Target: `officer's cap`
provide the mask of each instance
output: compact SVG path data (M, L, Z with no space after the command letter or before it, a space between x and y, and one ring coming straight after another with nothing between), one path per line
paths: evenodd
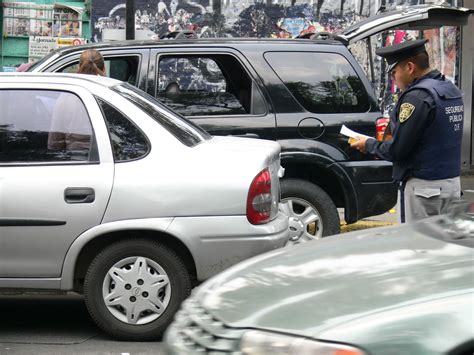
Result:
M419 39L421 40L407 41L403 42L403 43L385 47L383 48L379 48L376 50L376 54L386 59L389 66L388 70L389 72L400 62L404 60L414 56L420 53L426 52L425 45L428 41L427 39Z

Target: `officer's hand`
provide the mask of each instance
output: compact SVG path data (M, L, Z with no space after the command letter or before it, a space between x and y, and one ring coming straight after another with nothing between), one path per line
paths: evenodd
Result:
M350 145L351 147L356 149L363 153L366 153L366 142L368 138L367 137L357 136L356 138L357 140Z

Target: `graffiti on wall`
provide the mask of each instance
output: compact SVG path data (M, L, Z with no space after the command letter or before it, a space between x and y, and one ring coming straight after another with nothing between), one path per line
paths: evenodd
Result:
M309 32L336 32L360 20L373 15L382 10L381 4L383 0L341 0L337 1L321 0L298 1L294 0L149 0L135 0L135 29L149 31L156 39L167 33L182 30L194 30L198 37L256 37L293 38ZM92 40L99 41L103 39L103 33L105 29L125 29L125 0L102 0L93 2L92 8L93 34ZM422 0L385 0L385 10L393 9L399 6L416 5L425 2ZM457 0L451 0L452 5L457 5Z
M207 36L216 37L216 24L221 22L210 4L208 0L203 1L177 0L159 0L154 2L138 0L135 3L135 28L138 30L143 30L152 32L158 37L170 32L187 29L196 31L201 35L207 32ZM103 1L93 6L93 20L94 24L93 33L93 40L98 41L102 40L102 35L105 29L125 29L125 14L126 8L124 0L112 1Z
M343 6L337 2L319 0L304 2L299 2L288 0L261 1L247 0L160 0L152 1L136 0L135 5L135 28L139 30L147 30L152 32L158 37L170 32L182 30L194 30L199 37L258 37L293 38L308 32L333 32L344 28L362 17L368 16L372 8L376 8L377 0L364 0L343 1ZM93 4L93 40L101 41L103 29L125 29L125 0L104 0ZM355 10L361 6L360 11Z
M338 31L361 19L371 16L381 10L381 0L342 0L338 1L320 0L301 1L289 0L160 0L152 1L135 0L135 29L151 31L158 37L169 32L184 30L194 30L199 37L262 37L287 38L296 37L307 32L333 32ZM94 27L93 36L94 40L101 40L103 29L125 29L125 0L102 0L93 2L93 19ZM386 0L386 9L392 9L398 6L425 3L421 0ZM452 0L454 6L458 1Z

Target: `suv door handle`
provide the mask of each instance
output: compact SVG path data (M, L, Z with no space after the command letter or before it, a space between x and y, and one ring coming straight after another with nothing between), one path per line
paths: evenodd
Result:
M65 189L64 194L64 198L66 203L70 204L87 203L91 203L95 201L95 193L94 189L90 188L69 187Z

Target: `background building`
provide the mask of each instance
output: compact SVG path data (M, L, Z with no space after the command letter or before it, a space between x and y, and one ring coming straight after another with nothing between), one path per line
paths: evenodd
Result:
M4 71L11 71L14 66L40 58L55 48L63 46L84 43L85 39L90 38L90 7L88 2L64 0L60 2L48 0L36 0L32 1L20 0L0 0L0 31L1 36L0 47L0 68Z

